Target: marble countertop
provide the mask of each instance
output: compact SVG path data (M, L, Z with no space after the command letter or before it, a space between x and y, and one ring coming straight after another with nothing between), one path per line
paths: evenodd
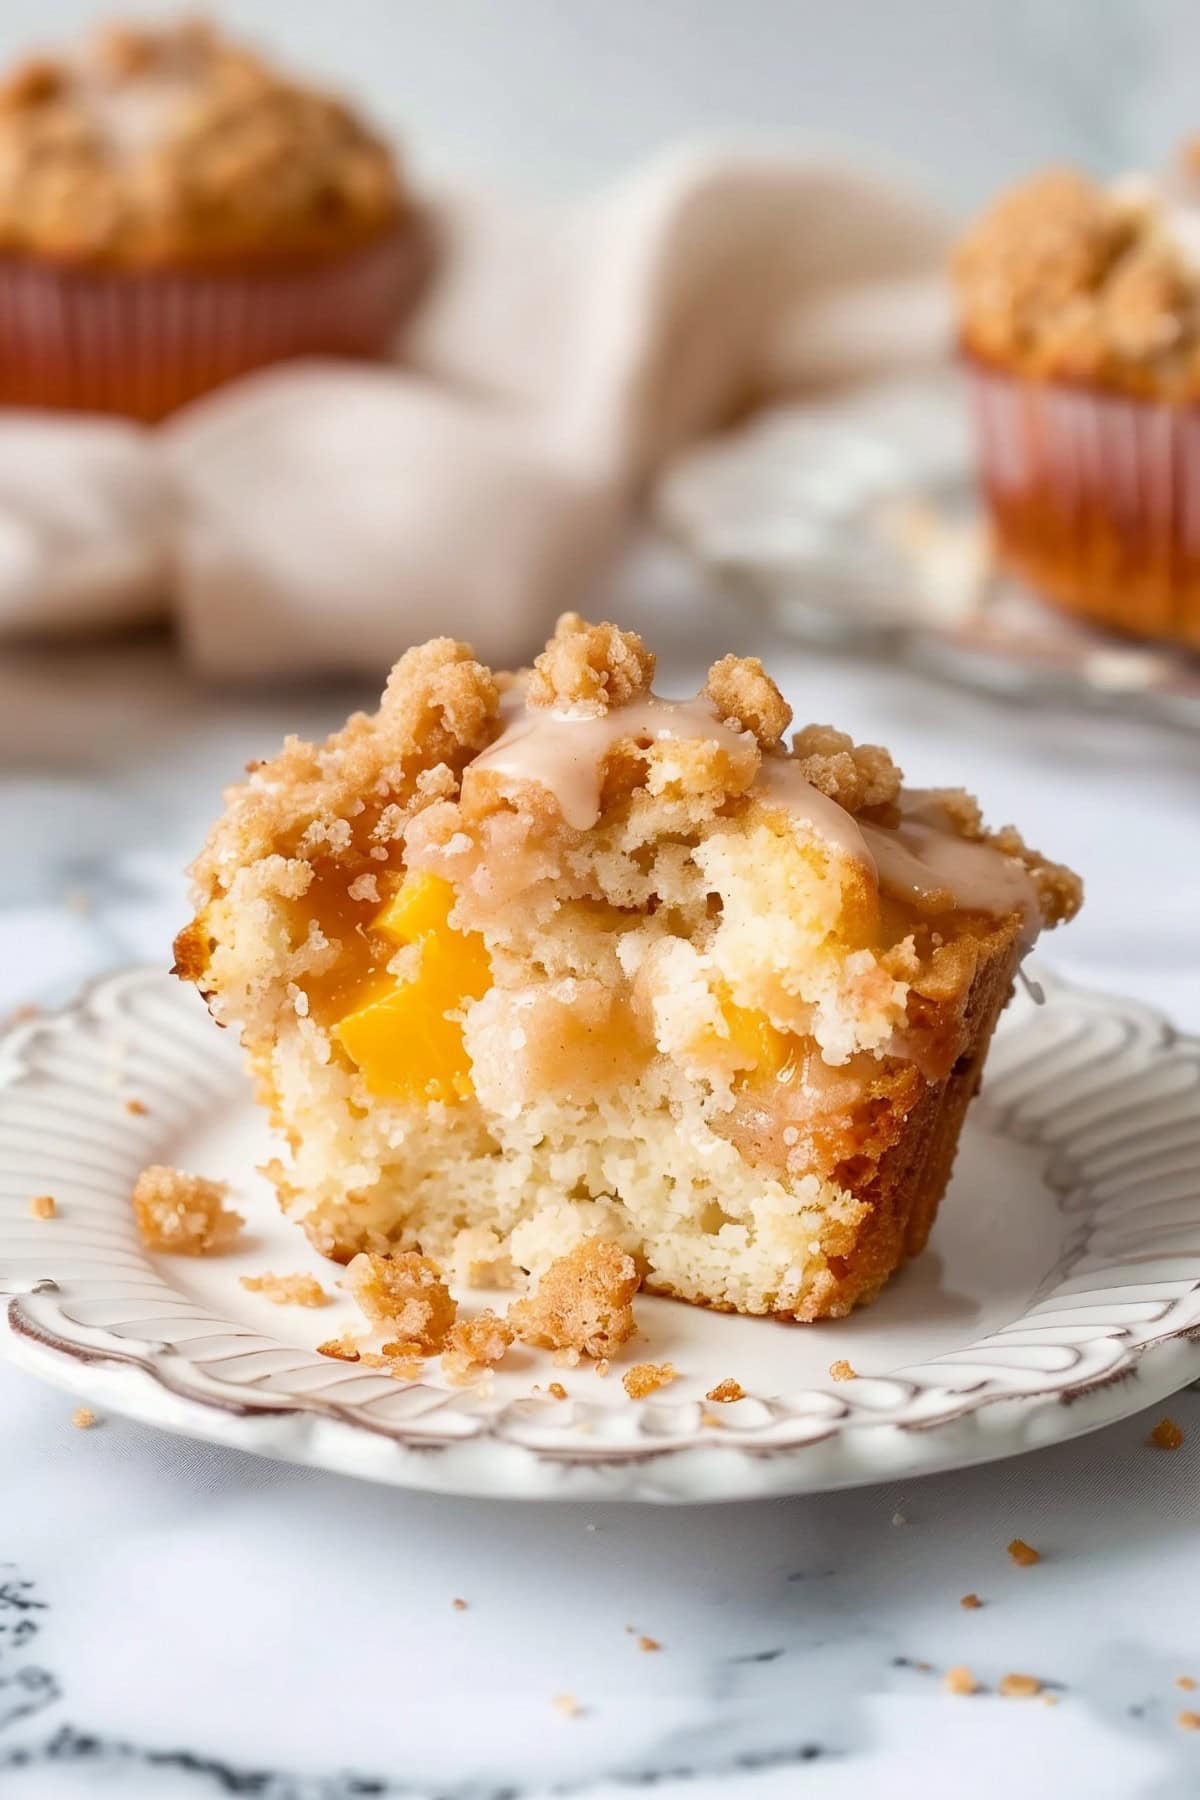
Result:
M1196 1700L1175 1683L1200 1674L1199 1392L1170 1403L1187 1441L1174 1455L1146 1448L1147 1417L1002 1465L830 1497L678 1510L487 1505L380 1489L178 1440L114 1419L76 1433L65 1396L0 1366L0 1794L71 1796L99 1790L168 1797L250 1793L291 1800L343 1800L369 1794L476 1800L551 1792L600 1800L652 1784L660 1794L948 1795L1169 1797L1200 1793L1200 1736L1175 1722ZM125 961L163 959L185 908L182 868L216 809L220 786L288 730L323 731L370 692L218 693L191 683L161 639L79 649L7 651L0 659L0 1010L66 999L85 979ZM799 712L889 743L913 781L972 787L995 819L1017 818L1031 841L1083 870L1090 890L1084 915L1045 955L1067 977L1132 993L1200 1029L1200 742L1165 730L980 701L900 673L798 651L686 594L668 565L643 560L616 600L626 621L657 617L661 688L682 692L730 642L763 654ZM1012 1670L1037 1675L1056 1704L999 1697L995 1684ZM991 1692L953 1697L941 1678L959 1664ZM1004 1548L1017 1535L1043 1552L1036 1568L1014 1568Z

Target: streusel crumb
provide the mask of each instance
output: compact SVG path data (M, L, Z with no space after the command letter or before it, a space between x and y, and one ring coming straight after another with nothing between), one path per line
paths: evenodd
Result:
M847 811L855 815L866 808L893 805L900 792L902 773L884 747L868 744L857 745L849 735L830 726L813 724L793 734L793 749L804 779Z
M983 1603L979 1596L972 1591L963 1595L960 1601L961 1607L968 1610L972 1610L981 1608Z
M185 1172L167 1165L152 1165L143 1170L133 1188L132 1203L138 1230L145 1245L152 1250L177 1254L198 1255L220 1254L233 1246L245 1223L241 1215L225 1205L229 1190L228 1184Z
M79 1407L72 1413L71 1424L78 1429L89 1429L97 1425L97 1417L91 1409L86 1407Z
M507 1317L521 1341L540 1347L582 1353L598 1360L628 1341L636 1331L632 1301L641 1281L634 1259L613 1242L588 1238L549 1265L533 1295L511 1304Z
M639 1651L650 1653L661 1651L662 1647L661 1643L648 1635L643 1634L638 1637L637 1643Z
M1195 1691L1197 1684L1195 1679L1186 1675L1176 1677L1175 1685L1182 1690L1187 1691Z
M128 1097L125 1102L125 1111L132 1116L146 1116L149 1109L143 1101L136 1097Z
M575 613L566 613L559 619L554 636L536 659L525 691L529 704L540 707L567 707L600 715L649 691L657 661L636 632L624 632L612 623L587 624Z
M313 1275L305 1273L280 1275L265 1273L259 1276L242 1276L239 1284L248 1291L260 1293L275 1305L293 1304L309 1308L319 1307L328 1303L331 1297Z
M452 1601L452 1605L453 1609L460 1612L468 1609L468 1602L463 1597L455 1597Z
M511 1324L490 1310L485 1310L474 1318L458 1320L447 1333L442 1354L442 1370L449 1380L455 1383L467 1383L500 1362L514 1341L515 1333Z
M548 1384L547 1393L556 1401L562 1401L568 1399L568 1394L566 1389L563 1384L557 1381L553 1381Z
M971 1696L979 1690L979 1684L968 1667L960 1665L948 1668L943 1678L943 1686L952 1694L959 1696Z
M678 1372L671 1363L654 1364L646 1362L634 1365L623 1375L623 1385L630 1398L640 1399L668 1385L678 1378Z
M573 1694L564 1693L553 1696L551 1703L556 1710L569 1718L579 1717L583 1710L581 1703Z
M357 1341L347 1332L338 1338L325 1341L317 1346L317 1353L329 1358L347 1362L360 1362L361 1354Z
M1150 1446L1160 1450L1173 1451L1178 1450L1184 1442L1184 1433L1177 1423L1169 1417L1165 1417L1157 1423L1149 1434L1147 1442Z
M33 1217L40 1220L49 1220L56 1216L57 1207L54 1197L48 1194L43 1194L34 1197L30 1202L29 1210Z
M846 1359L838 1359L831 1364L828 1371L831 1378L836 1381L841 1382L857 1379L857 1372Z
M1041 1559L1040 1552L1020 1538L1014 1538L1007 1546L1009 1557L1017 1566L1028 1567L1037 1564Z
M1002 1677L997 1685L997 1692L1004 1697L1034 1697L1042 1691L1042 1682L1037 1678L1023 1673L1011 1673Z
M1179 1728L1189 1731L1200 1731L1200 1713L1186 1708L1178 1713L1176 1722Z
M713 664L709 670L704 691L712 701L721 717L736 729L752 731L762 751L775 750L792 720L792 710L758 658L728 655Z
M706 1399L712 1402L721 1403L732 1403L745 1398L745 1390L739 1382L732 1378L725 1378L706 1393Z
M389 1256L360 1251L349 1263L345 1281L357 1303L372 1324L395 1330L400 1338L423 1354L438 1354L456 1317L457 1307L436 1263L413 1250Z

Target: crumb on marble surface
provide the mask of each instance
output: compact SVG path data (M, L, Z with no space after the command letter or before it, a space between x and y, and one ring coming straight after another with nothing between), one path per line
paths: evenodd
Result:
M1013 1672L1002 1677L997 1685L997 1692L1004 1697L1028 1698L1038 1695L1042 1690L1042 1682L1036 1677L1023 1673Z
M54 1218L57 1212L57 1205L53 1196L49 1194L42 1194L33 1197L30 1202L29 1209L31 1215L36 1219L45 1221Z
M630 1398L641 1399L675 1381L678 1377L678 1372L670 1362L659 1364L646 1362L633 1365L623 1376L622 1383Z
M265 1272L260 1275L247 1275L240 1277L240 1284L246 1291L258 1293L275 1305L295 1304L309 1309L327 1305L331 1297L314 1276L307 1273L276 1274Z
M1010 1541L1007 1547L1008 1554L1013 1563L1022 1567L1029 1567L1041 1561L1041 1553L1021 1538L1017 1537Z
M946 1670L943 1679L943 1685L948 1693L959 1696L969 1696L979 1691L979 1684L968 1667L961 1665L956 1665Z
M125 1102L125 1111L132 1116L146 1116L149 1109L143 1101L136 1097L128 1097Z
M454 1597L451 1603L453 1610L460 1612L468 1610L468 1603L465 1598L459 1597Z
M1200 1712L1185 1708L1178 1713L1176 1722L1179 1728L1189 1731L1200 1731Z
M841 1382L857 1379L857 1372L846 1359L837 1359L829 1367L828 1373L834 1381Z
M347 1362L360 1362L361 1353L358 1343L347 1330L338 1338L327 1340L317 1346L317 1353L329 1358Z
M976 1593L972 1592L968 1592L961 1597L960 1602L961 1607L968 1610L973 1610L981 1608L984 1603Z
M1190 1692L1195 1690L1197 1685L1195 1679L1187 1675L1182 1675L1176 1678L1175 1684L1179 1689Z
M548 1385L546 1392L556 1401L562 1401L568 1399L568 1393L565 1387L561 1382L555 1381L551 1381Z
M662 1646L659 1641L648 1635L641 1634L638 1638L637 1646L640 1651L648 1653L661 1651Z
M1146 1439L1148 1446L1165 1451L1174 1451L1179 1449L1184 1441L1184 1434L1180 1426L1169 1416L1165 1416L1153 1428Z
M553 1696L551 1703L554 1709L568 1718L577 1718L582 1714L583 1708L576 1696L570 1693L562 1693Z
M708 1391L705 1397L709 1401L723 1404L736 1402L745 1397L745 1390L737 1380L732 1378L727 1378L721 1381Z
M229 1184L185 1172L169 1165L151 1165L141 1171L132 1191L132 1203L138 1231L146 1248L168 1253L198 1256L218 1254L232 1247L246 1223L240 1214L225 1205L229 1192Z
M97 1415L89 1408L81 1406L75 1409L71 1417L71 1422L74 1427L81 1430L93 1428L97 1423Z

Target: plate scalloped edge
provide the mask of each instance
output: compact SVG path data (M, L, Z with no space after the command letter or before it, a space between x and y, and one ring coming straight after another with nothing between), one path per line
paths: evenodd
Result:
M1151 1008L1073 987L1038 970L1050 1004L1005 1019L994 1043L978 1111L995 1132L1045 1154L1045 1178L1068 1222L1064 1255L1020 1317L965 1346L891 1375L787 1395L749 1396L713 1417L695 1401L547 1407L538 1399L494 1400L483 1391L399 1382L295 1348L210 1312L169 1285L141 1248L126 1199L138 1170L207 1106L230 1103L245 1083L235 1053L188 994L159 969L138 968L103 977L71 1008L14 1025L0 1040L0 1294L9 1295L5 1347L20 1364L119 1413L174 1431L282 1459L412 1488L526 1498L706 1501L830 1489L967 1464L1061 1440L1136 1411L1200 1375L1200 1040L1177 1032ZM51 1234L29 1214L30 1195L47 1190L72 1196ZM125 1080L149 1101L148 1114L134 1117L118 1101Z

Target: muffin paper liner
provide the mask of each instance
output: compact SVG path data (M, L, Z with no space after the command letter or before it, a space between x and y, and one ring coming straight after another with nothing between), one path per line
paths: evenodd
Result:
M999 558L1039 592L1075 614L1119 631L1200 646L1200 408L1021 378L968 359L966 369L983 487Z
M307 354L372 358L385 354L418 293L427 265L425 233L409 223L351 252L302 267L211 272L155 270L125 271L66 267L24 256L0 257L0 404L118 414L146 421L157 420L222 383L272 363Z

